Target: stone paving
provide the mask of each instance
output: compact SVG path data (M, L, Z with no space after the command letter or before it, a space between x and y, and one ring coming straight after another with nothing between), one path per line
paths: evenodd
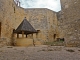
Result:
M56 46L42 46L28 47L14 47L6 46L8 47L4 47L0 48L0 60L80 60L80 48L74 47L70 47ZM72 50L75 52L70 52L65 50Z

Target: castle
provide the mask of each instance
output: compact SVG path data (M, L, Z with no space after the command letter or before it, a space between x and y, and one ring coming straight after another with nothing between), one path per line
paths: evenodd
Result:
M0 1L0 14L1 12L0 17L0 38L1 36L0 40L1 42L0 44L3 45L12 45L14 39L16 40L18 39L21 38L21 34L20 33L19 38L16 37L19 35L13 33L13 30L16 29L17 29L17 28L23 20L25 16L26 18L30 24L34 27L34 29L38 31L37 35L35 32L33 35L33 37L30 33L27 38L30 40L26 41L31 44L33 43L33 41L29 39L34 39L34 41L36 45L39 44L44 44L44 42L52 42L56 40L58 39L56 38L64 38L66 46L67 45L77 45L75 44L79 45L80 35L80 22L79 24L80 20L80 13L79 15L80 11L79 13L80 7L78 6L80 6L79 2L80 4L80 1L78 0L61 0L61 2L62 10L59 12L55 12L46 8L38 8L24 9L16 5L16 3L12 0L5 1L1 0ZM15 34L15 38L14 36Z

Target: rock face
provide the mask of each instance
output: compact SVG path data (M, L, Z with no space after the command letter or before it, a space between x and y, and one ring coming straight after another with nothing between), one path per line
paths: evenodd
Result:
M1 29L0 27L1 33L0 32L1 38L1 42L3 38L5 39L4 42L5 40L8 41L9 44L7 44L7 42L6 43L7 45L11 45L13 41L12 38L13 40L13 30L17 28L24 18L25 16L27 19L35 29L39 31L38 35L37 33L37 38L33 38L35 39L35 41L45 42L50 41L54 41L55 39L54 38L54 34L57 34L57 18L56 13L46 8L41 8L35 9L37 8L31 9L24 9L16 5L14 1L12 0L7 0L9 1L4 0L0 0L0 17L1 27L0 25Z
M80 42L80 28L79 30L80 26L80 6L79 8L80 4L80 0L61 0L62 10L62 11L58 13L59 26L62 30L64 32L64 36L66 43L71 44L69 43L76 44Z

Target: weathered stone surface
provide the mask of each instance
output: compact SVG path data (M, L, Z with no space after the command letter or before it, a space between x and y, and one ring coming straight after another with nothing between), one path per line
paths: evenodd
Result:
M60 13L59 11L58 18L59 21L58 22L60 23L58 24L61 29L62 30L64 35L65 41L71 43L68 41L72 40L70 41L76 41L76 39L79 43L80 42L80 38L79 40L80 34L79 36L80 32L80 6L79 8L80 4L80 0L61 0L62 10Z
M13 40L15 40L13 37L13 29L16 29L22 21L24 18L25 16L27 19L36 30L40 30L40 33L39 31L38 36L35 40L35 41L40 40L41 44L43 42L50 41L54 41L54 37L53 37L56 32L55 32L57 29L57 20L56 13L51 10L50 10L46 8L39 8L35 9L37 8L29 9L24 9L16 5L14 1L12 0L7 0L9 1L4 0L0 0L0 15L1 29L1 38L8 38L11 43L11 44L8 45L11 45L12 44Z
M22 21L25 16L27 19L35 29L39 31L39 33L37 34L33 34L36 36L33 36L33 38L36 44L40 43L43 44L45 42L50 42L56 40L56 38L64 38L66 43L68 44L69 41L78 41L80 42L79 39L80 41L80 28L79 30L80 26L80 6L79 8L80 4L80 0L61 0L62 10L63 11L58 12L56 16L56 12L53 12L53 11L46 8L38 8L28 9L24 9L16 5L14 1L12 0L0 0L0 14L1 30L1 41L4 37L6 39L2 41L7 41L2 43L5 45L5 44L7 45L11 45L13 41L14 40L17 38L13 38L13 29L16 29ZM32 38L32 36L28 35L28 38ZM72 42L70 43L74 44ZM76 44L78 42L74 43ZM20 36L21 38L21 35Z

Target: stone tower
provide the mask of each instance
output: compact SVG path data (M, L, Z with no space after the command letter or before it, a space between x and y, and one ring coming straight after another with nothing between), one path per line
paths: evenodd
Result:
M68 42L71 43L69 42L76 44L74 43L77 42L76 45L78 42L77 41L80 41L80 0L61 0L61 6L62 10L58 13L59 25L62 30L63 30L64 34L65 41L68 43ZM74 42L72 42L72 41L73 41Z

